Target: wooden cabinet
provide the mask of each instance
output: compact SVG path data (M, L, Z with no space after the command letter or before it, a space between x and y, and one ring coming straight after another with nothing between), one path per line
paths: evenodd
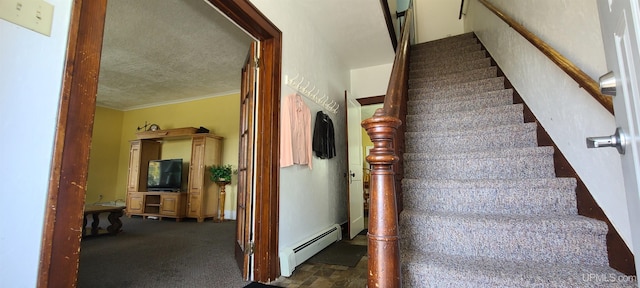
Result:
M199 223L208 218L218 218L218 192L217 185L209 180L208 166L219 165L221 160L222 137L209 134L185 134L181 131L193 132L196 128L190 129L182 128L166 133L161 130L153 132L145 131L137 136L146 138L130 141L129 165L127 185L126 212L127 216L138 215L144 216L169 217L175 218L179 221L184 217L196 218ZM162 142L184 138L191 139L191 156L184 161L190 160L188 178L182 180L187 182L187 191L178 192L167 192L147 191L148 164L150 160L161 159Z
M208 136L194 136L192 140L192 150L189 175L188 202L187 217L197 218L198 222L202 222L206 218L218 218L218 186L210 180L207 167L221 164L221 138Z
M148 170L148 164L150 160L160 159L161 149L161 145L158 141L152 140L134 140L130 142L130 150L128 172L127 191L129 192L146 191L147 176Z
M144 193L142 192L128 192L127 203L126 207L127 215L130 216L133 214L143 214L144 209Z
M138 215L145 217L152 216L161 218L166 217L176 218L179 222L185 215L185 208L187 193L181 192L129 192L127 197L130 205L127 208L127 216Z
M187 195L187 193L172 193L169 192L161 194L160 211L160 215L179 217L182 215L185 215L185 206Z

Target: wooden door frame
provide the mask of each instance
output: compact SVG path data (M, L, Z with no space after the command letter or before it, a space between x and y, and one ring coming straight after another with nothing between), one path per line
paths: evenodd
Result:
M107 0L75 0L72 7L63 82L55 137L45 215L37 287L76 287L81 234L90 148L96 99ZM278 248L279 182L279 125L282 40L281 31L247 0L207 0L221 12L261 43L261 62L256 115L257 129L256 165L254 173L256 181L255 224L255 250L253 274L256 281L267 282L275 279L279 274Z

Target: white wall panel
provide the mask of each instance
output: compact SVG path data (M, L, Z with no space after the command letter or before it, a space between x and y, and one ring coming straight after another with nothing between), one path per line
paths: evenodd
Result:
M345 124L344 91L349 89L349 70L345 67L323 39L319 37L316 29L305 13L305 9L300 9L298 2L293 0L272 1L266 0L252 0L251 2L281 30L283 35L282 97L296 92L285 84L285 76L293 77L299 75L304 77L329 97L341 104L337 115L325 111L331 118L335 127L336 139L337 157L330 159L313 158L313 170L309 170L306 166L293 166L280 169L280 211L279 248L288 247L329 226L346 222L347 218L346 179L344 175L347 165L345 145ZM305 99L312 112L312 127L316 113L323 108L309 99Z
M414 5L416 21L416 43L421 43L439 39L464 33L464 24L462 19L458 20L461 1L443 0L414 0L413 5Z

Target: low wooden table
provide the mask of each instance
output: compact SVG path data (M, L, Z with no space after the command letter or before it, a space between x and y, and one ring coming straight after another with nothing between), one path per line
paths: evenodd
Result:
M123 210L126 206L108 206L88 205L90 206L85 206L84 213L83 227L82 232L82 237L90 235L86 235L87 219L88 215L92 215L93 221L91 225L90 236L101 235L99 225L100 220L99 215L102 213L109 213L108 218L111 225L108 226L105 234L115 235L121 231L122 223L119 218L123 215Z

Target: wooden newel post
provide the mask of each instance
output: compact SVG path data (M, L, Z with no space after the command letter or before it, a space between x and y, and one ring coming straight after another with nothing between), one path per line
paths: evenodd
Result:
M401 272L400 264L397 207L395 191L395 178L393 166L399 159L395 154L393 147L393 139L402 121L394 117L386 116L382 109L377 109L373 117L363 121L362 126L367 132L374 145L366 159L372 166L371 173L370 192L371 202L369 210L368 251L369 256L368 263L368 287L401 287Z

